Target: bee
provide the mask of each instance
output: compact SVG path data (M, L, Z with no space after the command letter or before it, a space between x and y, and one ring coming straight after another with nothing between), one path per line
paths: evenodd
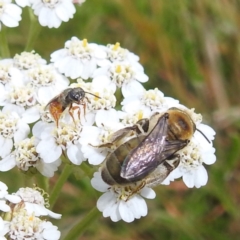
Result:
M161 182L179 165L180 161L179 156L175 153L186 146L190 140L167 139L169 113L166 113L158 118L157 123L155 123L155 118L148 121L144 121L144 124L139 128L134 126L130 131L133 129L137 129L137 131L145 130L145 133L131 139L122 144L106 157L101 172L103 180L110 185L126 185L132 183L136 183L140 181L144 183L142 187L147 183L153 186ZM124 130L124 136L126 131ZM147 131L148 135L145 135Z
M54 119L56 123L57 127L58 127L59 120L62 114L66 108L69 108L68 111L70 115L74 122L75 124L75 120L73 115L74 111L74 110L78 109L78 117L80 120L80 107L78 106L73 106L73 103L75 103L83 106L84 114L85 117L86 108L86 104L84 101L85 98L89 101L87 97L85 95L86 93L94 96L98 98L101 98L91 93L84 91L82 88L78 87L76 88L69 88L64 90L58 95L49 101L45 108L49 107L49 111Z
M134 149L126 156L122 165L120 174L123 178L127 179L132 180L143 177L147 175L160 164L163 160L169 157L165 157L167 148L176 141L177 146L174 148L178 151L187 145L194 134L196 130L200 132L205 138L209 142L210 142L202 132L196 128L195 124L187 112L183 110L176 108L170 108L166 113L168 114L166 136L166 141L160 142L159 147L156 139L159 137L155 137L153 133L158 129L153 125L158 126L158 123L162 117L162 113L156 113L148 120L150 121L145 121L144 129L148 129L145 134L148 134L146 138ZM172 153L168 151L168 155L171 157ZM162 131L164 137L164 131ZM147 139L151 138L152 140Z

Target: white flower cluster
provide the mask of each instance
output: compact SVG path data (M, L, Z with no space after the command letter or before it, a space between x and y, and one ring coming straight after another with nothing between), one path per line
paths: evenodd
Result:
M16 4L11 2L13 0L0 0L0 31L1 29L1 23L8 27L17 27L21 19L22 9L19 7L27 7L25 6L31 7L34 13L38 18L40 25L49 27L50 28L58 28L62 24L60 23L70 21L68 20L72 18L76 11L74 4L80 5L86 0L57 0L59 1L53 0L15 0Z
M35 239L56 240L60 238L60 233L54 225L50 222L45 220L46 216L48 216L56 219L60 219L61 215L53 212L46 208L48 204L46 200L43 196L44 194L46 198L46 194L41 193L40 189L25 188L21 188L15 193L9 195L7 186L2 182L0 182L0 211L5 214L1 214L0 221L0 239Z
M180 104L178 100L166 96L158 89L145 90L141 83L148 82L148 78L139 62L139 57L123 48L118 43L105 46L92 43L88 43L86 39L80 40L74 36L72 39L66 42L64 48L51 53L51 63L49 64L37 54L33 52L24 52L9 59L0 61L0 105L2 109L0 113L0 171L7 171L16 166L22 171L30 173L38 172L47 177L52 177L61 163L61 156L67 157L71 164L79 165L86 160L92 165L100 165L99 171L95 173L91 183L94 188L104 193L99 199L97 205L98 209L103 212L103 217L109 217L114 221L122 220L129 222L147 215L147 206L143 197L151 199L155 197L155 192L150 188L159 184L168 184L178 178L182 178L188 188L205 186L209 177L203 164L213 164L216 159L214 154L215 150L212 143L215 133L213 129L203 124L201 115ZM137 124L144 119L148 119L150 125L154 123L151 119L156 113L163 114L174 108L178 109L190 118L194 130L185 147L181 148L177 152L180 162L166 173L166 165L160 165L157 170L142 179L124 184L103 180L102 176L106 166L106 158L114 155L117 147L121 147L131 139L139 141L134 147L137 148L144 130ZM123 98L121 110L116 110L116 93L118 94L120 88ZM128 155L130 150L124 149L121 154L124 158ZM162 171L167 176L163 177ZM155 129L153 125L150 130ZM161 171L161 177L158 176Z

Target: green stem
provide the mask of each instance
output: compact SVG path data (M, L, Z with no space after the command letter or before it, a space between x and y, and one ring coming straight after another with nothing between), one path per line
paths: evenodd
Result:
M93 173L96 171L91 167L84 161L83 161L81 165L81 168L86 175L91 179L93 175Z
M49 186L49 178L47 178L40 174L37 174L36 177L37 186L43 189L47 192L48 192Z
M40 33L41 29L42 29L40 23L39 25L37 17L33 14L33 13L31 9L29 7L29 11L30 21L31 23L28 37L27 42L25 49L25 51L32 51L34 47L34 45Z
M96 207L94 207L83 219L72 228L64 239L65 240L72 240L80 237L85 231L100 215L100 213Z
M6 27L2 26L2 28L0 32L0 53L2 58L10 58L10 53L7 39L6 34Z
M69 176L72 172L73 165L65 164L65 166L61 174L52 191L50 196L49 201L51 208L52 208L56 201L59 195L64 184L68 178Z

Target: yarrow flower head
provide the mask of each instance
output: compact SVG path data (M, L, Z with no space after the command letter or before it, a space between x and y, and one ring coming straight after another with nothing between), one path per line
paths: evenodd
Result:
M117 42L116 44L108 44L106 48L107 55L107 59L111 62L120 62L124 61L133 62L137 62L139 61L139 57L136 55L132 53L128 50L121 47L120 45L121 44Z
M152 188L142 187L140 182L139 185L133 184L129 184L129 186L120 186L118 185L114 186L110 186L103 181L100 172L96 172L91 182L92 186L99 191L104 193L98 200L97 205L98 209L102 212L104 217L110 217L112 221L116 222L122 219L126 222L131 222L142 217L147 215L148 210L147 205L143 197L150 199L154 199L156 195Z
M1 146L0 151L0 155L2 158L6 156L12 151L14 141L15 142L17 142L26 138L30 130L29 126L23 121L21 119L17 113L15 112L11 112L3 113L5 112L0 112L0 142Z
M0 122L0 171L8 171L16 166L26 174L41 174L46 177L52 177L62 162L66 164L73 164L81 168L82 162L87 160L89 165L100 165L91 182L93 187L104 194L97 201L97 208L102 212L104 217L109 217L115 222L121 220L131 222L147 215L147 205L144 198L152 199L156 196L152 188L161 184L169 184L177 178L181 177L188 188L205 186L209 178L204 164L213 164L216 160L213 142L215 133L213 129L202 123L202 116L180 104L178 100L165 96L158 88L146 90L142 84L148 81L148 77L139 61L139 57L129 51L121 47L119 43L103 46L73 37L65 43L65 48L56 51L51 54L51 64L34 52L24 52L20 54L16 54L14 58L0 61ZM3 186L0 208L6 212L13 212L12 217L7 223L3 222L2 226L4 230L8 229L8 237L19 235L15 223L19 221L27 221L21 225L25 237L34 226L33 236L41 236L45 231L43 226L49 226L56 234L56 239L60 238L57 229L52 224L42 220L39 216L61 217L47 209L45 200L40 192L35 189L25 188L20 190L15 194L8 194L7 189ZM54 27L61 23L61 19L56 20L60 12L66 21L72 16L61 8L72 9L73 1L34 1L30 0L22 2L22 6L31 6L41 19L47 14L55 17L42 20L44 24ZM116 101L121 90L123 98L121 102ZM119 102L123 105L121 109L116 110Z
M49 216L57 219L61 218L61 215L53 212L46 208L49 207L48 198L48 194L47 194L42 190L38 188L20 188L17 192L12 195L17 196L21 199L21 202L14 207L13 212L23 207L27 212L30 215L34 214L36 216Z
M48 200L48 195L42 190L38 188L33 189L31 188L20 188L16 193L10 194L7 191L7 187L4 183L0 182L0 209L5 212L5 221L0 217L0 237L7 237L7 239L24 239L28 238L35 239L60 239L60 233L57 229L51 222L41 219L41 216L47 216L58 219L61 218L61 215L51 211L46 207L49 207ZM5 206L3 208L3 198L7 199L9 204L4 203ZM49 235L50 231L52 233Z
M79 142L79 134L80 128L75 128L74 124L70 125L63 124L57 128L52 123L50 128L46 128L46 131L38 134L41 140L37 146L36 150L39 154L45 163L52 163L59 160L59 159L62 154L65 150L68 157L71 162L79 166L84 159L81 150L81 146Z
M16 54L13 58L13 65L17 68L21 70L27 70L36 67L40 65L44 65L46 64L46 60L44 59L38 54L33 51L29 52L23 52L20 54Z
M51 54L51 61L58 70L66 76L75 79L80 77L86 80L91 77L94 71L97 67L98 61L104 60L106 58L106 54L98 44L88 43L87 39L80 40L76 37L72 37L71 39L65 43L65 48L58 50Z
M18 213L18 214L14 216L9 224L9 230L6 235L7 235L8 239L39 239L54 240L58 240L60 237L60 232L58 231L56 226L52 225L52 223L48 221L44 220L41 220L40 218L33 215L29 215L26 211L22 210Z

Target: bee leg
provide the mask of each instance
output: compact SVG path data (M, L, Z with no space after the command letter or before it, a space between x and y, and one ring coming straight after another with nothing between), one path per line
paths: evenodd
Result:
M175 169L177 168L180 163L180 155L178 154L173 154L173 155L167 158L164 163L165 167L167 167L167 169L170 173L171 172Z
M86 103L82 102L84 103L82 103L84 112L84 118L86 122L85 114L86 116ZM80 115L79 116L80 118Z
M71 116L72 119L75 125L76 125L75 119L74 118L73 113L75 109L76 108L72 106L72 103L71 103L68 111L70 116Z
M69 113L71 117L72 118L75 125L76 125L76 122L73 115L75 110L77 109L78 111L77 112L79 120L80 120L80 107L78 106L74 106L73 108L72 104L70 104L69 111Z
M113 144L114 143L108 143L97 145L92 145L91 143L87 144L89 145L96 148L111 148Z
M86 122L85 114L86 116L86 103L81 101L79 101L78 104L83 106L84 115L84 119ZM79 108L78 109L78 113L77 111L79 121L80 119L80 107L72 107L75 109Z
M144 181L141 182L140 185L139 185L134 189L133 189L131 193L127 198L125 201L127 202L130 198L132 196L137 193L142 189L145 187L146 183L145 179Z

